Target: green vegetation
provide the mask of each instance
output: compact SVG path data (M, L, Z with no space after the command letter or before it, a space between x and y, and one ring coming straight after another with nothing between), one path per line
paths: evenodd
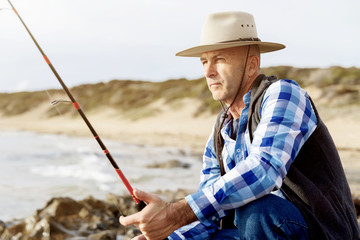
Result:
M0 108L2 113L7 116L10 116L24 113L30 110L35 108L40 104L45 101L48 97L47 98L46 92L18 92L16 93L4 93L0 94Z
M162 82L132 81L130 80L113 80L106 83L88 84L80 85L70 90L86 112L96 111L100 111L105 107L109 107L115 109L125 115L130 113L137 115L137 117L147 116L157 113L142 108L160 99L164 99L166 104L171 104L175 103L179 100L187 98L197 99L202 103L197 112L196 115L206 112L217 113L220 109L220 104L213 100L204 78L191 80L183 79L173 79ZM263 73L267 75L275 75L280 78L295 79L302 87L314 86L321 89L323 98L330 103L335 102L339 106L352 104L359 105L360 101L360 69L354 67L350 68L346 68L335 66L327 69L315 68L296 68L288 66L280 66L276 67L262 68ZM0 93L0 113L5 116L12 116L25 113L43 104L49 103L50 101L45 91L39 91L35 92ZM65 103L57 105L58 110L63 114L69 113L74 116L77 115L70 104ZM64 96L63 90L59 89L48 90L51 96ZM57 116L59 112L53 107L49 107L47 113L47 117ZM342 101L333 101L338 98Z
M107 83L100 83L92 85L81 85L76 87L71 90L75 97L77 96L78 101L83 104L82 107L88 110L93 110L106 106L126 112L146 106L160 99L164 99L167 105L177 100L187 98L193 98L198 99L205 103L212 99L211 94L208 90L206 82L203 78L194 80L180 79L174 79L162 82L153 82L122 80L113 80Z
M297 68L289 66L278 66L276 67L270 67L262 69L263 73L267 75L275 75L279 78L291 79L295 80L304 87L308 86L312 84L318 87L324 87L332 85L360 85L360 69L355 67L347 68L342 67L338 66L334 66L326 69L316 68Z
M292 79L297 81L304 88L311 86L318 88L321 92L321 102L328 107L340 107L352 105L360 106L360 69L355 67L347 68L335 66L326 69L316 68L296 68L288 66L280 66L278 67L271 67L262 69L266 75L276 75L280 78Z
M331 72L331 73L328 78L322 79L322 80L319 84L319 86L324 87L330 85L343 85L350 86L359 85L360 83L360 69L354 67L350 68L345 68L336 66L330 68Z

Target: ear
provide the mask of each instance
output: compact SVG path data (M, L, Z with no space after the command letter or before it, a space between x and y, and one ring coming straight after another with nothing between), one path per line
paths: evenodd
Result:
M248 62L248 67L247 72L248 76L250 79L255 77L259 74L258 73L260 62L259 56L253 55L249 57Z

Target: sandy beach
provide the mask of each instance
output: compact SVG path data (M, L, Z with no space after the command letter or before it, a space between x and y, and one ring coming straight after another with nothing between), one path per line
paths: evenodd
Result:
M176 108L165 105L161 99L147 107L150 109L162 105L162 112L156 114L156 116L152 116L133 121L125 118L119 113L111 109L104 109L100 112L95 112L85 113L91 123L101 138L114 140L136 144L167 145L190 149L200 153L202 152L216 117L215 115L205 114L195 118L193 116L200 103L193 100L184 100L178 103ZM24 114L18 115L11 117L1 117L0 122L0 130L16 130L33 131L42 133L65 134L71 136L87 136L92 137L91 133L79 115L74 116L61 115L47 119L45 112L50 107L49 104L43 104Z
M96 112L86 113L90 121L97 132L106 143L106 139L116 140L122 142L142 145L173 146L189 150L201 155L217 115L203 114L198 117L193 117L196 110L201 102L193 99L184 99L174 104L165 104L163 100L158 100L147 107L150 109L162 109L157 114L134 121L128 119L124 119L122 114L111 109L104 109L100 112ZM352 111L352 113L346 114L339 114L335 117L325 112L323 119L328 127L338 148L353 194L360 194L360 153L360 141L358 141L357 136L360 132L360 126L358 123L358 118L353 116L356 112ZM49 108L49 104L43 104L24 114L11 117L0 117L0 130L18 130L33 131L42 133L65 134L71 136L82 136L91 138L93 137L80 116L69 116L65 115L49 118L43 113Z

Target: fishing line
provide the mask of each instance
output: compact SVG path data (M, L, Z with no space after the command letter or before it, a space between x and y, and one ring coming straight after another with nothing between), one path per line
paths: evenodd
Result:
M45 91L47 94L50 101L50 104L55 107L55 108L60 116L63 118L64 118L64 117L60 110L57 106L58 103L67 102L67 103L71 103L71 101L67 100L60 99L52 100L52 99L51 95L48 90L45 90Z
M50 102L50 104L54 106L55 106L59 103L65 103L63 102L67 103L71 103L71 101L67 100L59 99L57 99Z
M97 133L91 124L82 110L80 106L57 72L47 56L45 54L32 34L14 7L10 0L8 0L9 4L11 5L12 9L19 19L25 28L46 62L52 71L66 93L71 101L72 104L77 111L80 115L86 124L108 159L127 189L137 205L138 210L142 209L146 206L145 202L141 201L134 196L132 187L119 167ZM59 102L63 101L52 101L55 105Z
M61 117L63 117L63 115L60 110L57 106L58 103L67 102L67 103L71 103L71 101L67 100L60 99L52 100L51 94L50 94L48 90L45 90L46 93L50 101L50 104L55 107L56 110ZM13 9L9 8L0 8L0 12L2 10L10 10L10 11Z

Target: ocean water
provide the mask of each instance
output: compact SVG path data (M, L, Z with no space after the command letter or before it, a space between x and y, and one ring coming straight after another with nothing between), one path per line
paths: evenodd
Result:
M90 195L103 200L108 192L120 195L128 195L128 192L101 149L93 138L70 137L65 135L39 134L31 132L5 131L0 131L0 220L6 221L29 216L39 209L45 206L46 202L53 197L69 197L80 200ZM202 163L199 156L195 156L184 150L171 147L163 147L140 145L130 145L102 139L117 163L133 187L146 191L167 190L176 190L180 188L195 190L199 182L199 175ZM154 168L147 168L148 164L166 162L170 160L176 160L189 164L191 168L172 168L168 169Z

